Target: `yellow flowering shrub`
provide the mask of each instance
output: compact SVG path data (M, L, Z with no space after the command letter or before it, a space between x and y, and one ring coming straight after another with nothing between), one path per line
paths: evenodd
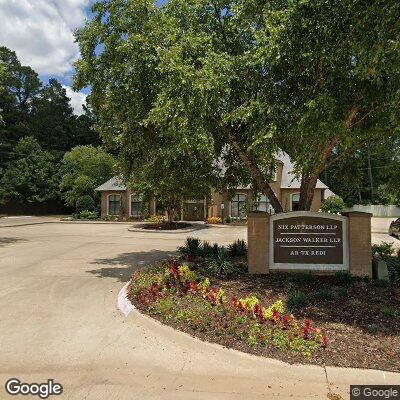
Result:
M179 266L179 276L182 283L193 282L195 282L197 278L197 276L195 272L191 270L187 264L182 264L184 265Z
M278 311L280 315L283 315L285 312L285 308L284 304L282 300L278 300L269 307L269 308L265 310L264 315L265 319L270 320L274 319L273 318L273 312L274 310Z
M221 305L226 302L226 300L225 291L221 288L220 288L217 294L216 299L216 303L217 305Z
M205 278L201 283L200 281L199 288L201 293L204 294L206 293L209 288L210 288L211 284L210 280L207 278Z
M207 217L206 223L209 224L221 224L222 222L222 218L220 217L209 217L208 219Z
M253 311L255 305L260 303L257 297L255 296L249 296L251 297L244 298L239 300L239 302L246 311Z
M151 215L150 217L145 220L148 222L152 222L156 223L167 222L168 219L167 218L165 215Z

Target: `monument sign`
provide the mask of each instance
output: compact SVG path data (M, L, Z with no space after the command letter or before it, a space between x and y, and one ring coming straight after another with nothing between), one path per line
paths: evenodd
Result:
M314 270L319 271L330 270L334 271L341 270L349 270L349 265L347 231L347 218L341 215L321 213L303 212L293 212L289 213L279 214L270 217L269 250L269 268L272 270L276 269L291 270Z

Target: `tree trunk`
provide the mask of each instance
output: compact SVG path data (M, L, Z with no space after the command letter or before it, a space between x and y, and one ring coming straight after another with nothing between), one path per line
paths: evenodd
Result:
M165 203L165 209L167 213L167 218L169 223L172 223L175 212L177 210L178 204L176 200L171 200Z
M310 211L313 199L318 178L316 175L312 175L303 172L301 180L300 199L299 210L304 211Z
M244 152L234 136L235 135L229 134L229 140L233 147L234 147L240 158L245 165L248 171L252 177L256 182L263 194L267 196L276 214L277 213L282 213L283 209L281 204L267 181L261 172L256 162L252 153L248 153Z

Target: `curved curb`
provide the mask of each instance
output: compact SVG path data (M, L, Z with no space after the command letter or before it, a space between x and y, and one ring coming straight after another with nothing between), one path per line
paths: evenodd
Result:
M266 357L246 352L217 343L203 340L186 332L174 328L152 317L133 306L134 308L134 318L141 318L143 322L145 322L148 328L153 328L161 330L169 339L177 341L179 339L194 343L196 345L233 355L264 363L268 363L284 367L296 367L307 369L320 368L323 370L326 368L325 372L330 374L336 371L339 374L344 374L350 371L359 374L374 374L376 379L383 378L382 384L386 384L387 379L391 380L400 377L400 372L389 371L369 368L346 367L334 366L327 366L316 364L289 363L289 362L275 358Z
M132 227L133 228L128 228L128 231L132 232L149 233L161 233L172 234L187 233L195 231L209 228L207 225L203 224L192 223L190 227L182 229L170 230L147 229L142 228L138 228Z
M128 289L130 282L129 280L121 289L118 295L117 302L117 307L124 316L127 317L131 311L135 309L135 308L128 298Z

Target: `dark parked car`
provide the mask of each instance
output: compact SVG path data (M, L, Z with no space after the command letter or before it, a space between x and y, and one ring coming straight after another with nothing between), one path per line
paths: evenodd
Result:
M396 220L391 222L389 229L389 235L393 236L397 236L400 240L400 218L399 218Z

